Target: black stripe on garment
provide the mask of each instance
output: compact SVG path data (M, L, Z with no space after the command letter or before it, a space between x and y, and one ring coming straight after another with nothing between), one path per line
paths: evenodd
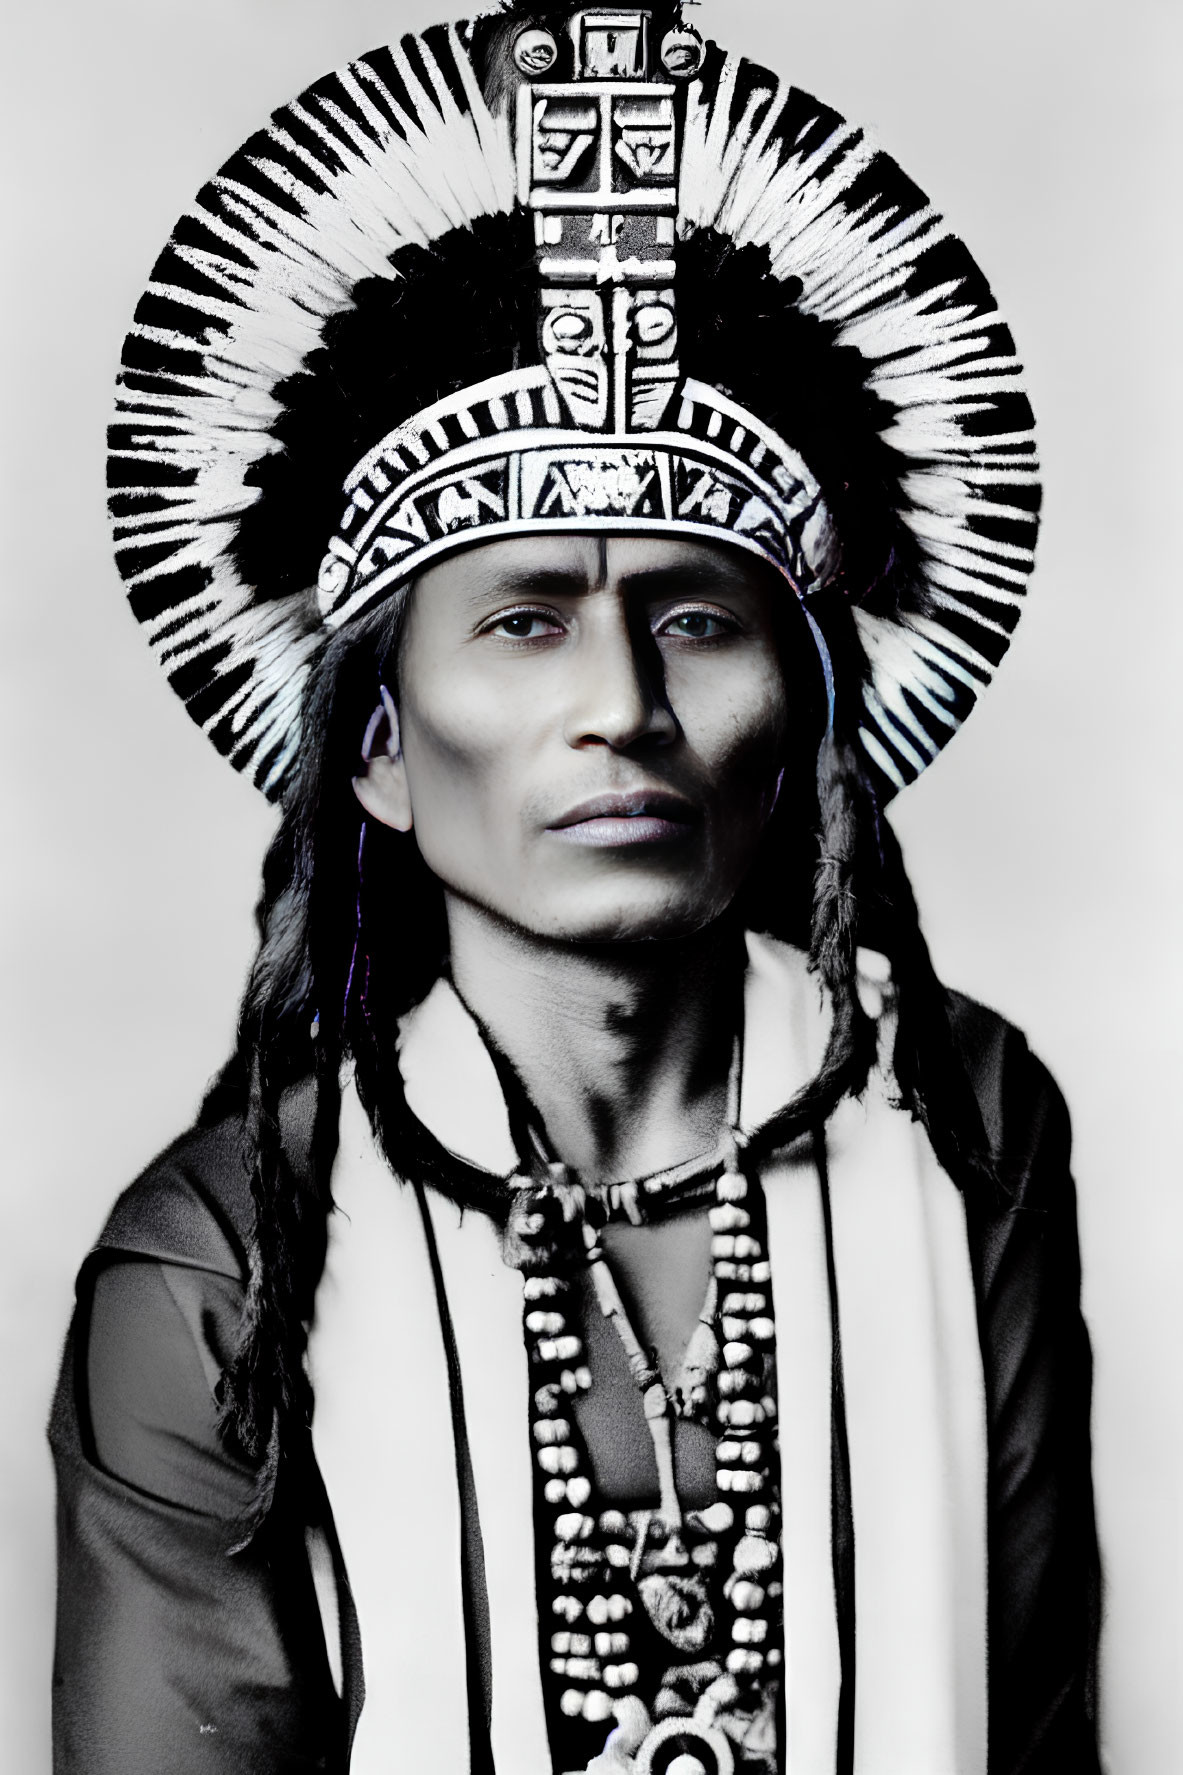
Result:
M853 1775L856 1671L855 1548L849 1449L828 1167L824 1129L814 1131L814 1149L824 1228L831 1331L831 1518L832 1562L840 1662L840 1682L836 1745L836 1775Z
M422 1184L415 1187L438 1304L447 1365L461 1516L461 1557L466 1676L470 1745L470 1775L495 1775L491 1742L491 1639L483 1547L472 1462L468 1440L458 1351L433 1226Z

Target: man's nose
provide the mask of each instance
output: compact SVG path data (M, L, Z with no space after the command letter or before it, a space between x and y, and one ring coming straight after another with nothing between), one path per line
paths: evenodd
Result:
M677 722L666 696L661 653L646 624L631 625L625 608L589 610L576 646L570 653L572 680L565 722L565 737L571 746L604 745L614 750L667 745L678 735Z

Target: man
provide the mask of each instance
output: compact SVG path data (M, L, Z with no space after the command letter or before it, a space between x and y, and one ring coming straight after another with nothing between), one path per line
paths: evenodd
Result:
M1094 1767L1088 1387L1063 1110L1018 1036L935 982L882 806L953 732L1004 650L1029 564L1037 501L1028 408L1014 389L1013 349L971 260L894 167L815 102L703 44L676 14L558 9L405 40L312 89L230 164L174 235L129 335L111 463L122 567L176 685L220 747L282 801L236 1056L191 1134L125 1198L85 1276L55 1431L63 1475L60 1766L336 1767L400 1755L414 1767L570 1770Z

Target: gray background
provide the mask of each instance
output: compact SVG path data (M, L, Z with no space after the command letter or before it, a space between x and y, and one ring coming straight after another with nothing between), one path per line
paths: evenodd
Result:
M1169 508L1179 471L1177 144L1168 134L1178 69L1177 19L1166 4L996 0L987 8L938 0L707 0L700 25L870 125L971 243L1012 322L1028 366L1046 466L1046 522L1030 606L998 688L896 814L939 967L947 979L1012 1016L1056 1072L1074 1109L1087 1308L1097 1353L1096 1472L1108 1584L1104 1734L1114 1772L1171 1775L1183 1767L1179 1387L1179 899L1181 846L1176 794L1180 633ZM3 457L5 614L2 671L4 1018L3 1535L0 1745L7 1768L45 1770L51 1627L51 1480L41 1432L76 1268L115 1193L186 1121L227 1047L251 941L250 907L272 815L190 726L137 636L111 565L103 506L102 435L122 333L160 245L191 194L269 111L327 68L446 11L446 0L38 0L7 19Z

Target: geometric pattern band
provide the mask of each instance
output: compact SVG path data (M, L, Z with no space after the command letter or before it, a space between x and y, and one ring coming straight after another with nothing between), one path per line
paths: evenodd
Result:
M656 531L731 542L772 562L802 598L824 585L838 566L836 538L816 481L798 455L781 439L719 391L689 380L681 384L670 430L619 436L572 429L545 365L516 370L443 400L390 433L355 469L346 486L349 502L321 567L317 589L322 617L333 628L357 616L437 557L468 544L543 529Z

